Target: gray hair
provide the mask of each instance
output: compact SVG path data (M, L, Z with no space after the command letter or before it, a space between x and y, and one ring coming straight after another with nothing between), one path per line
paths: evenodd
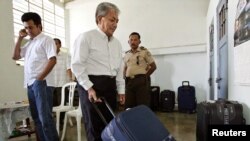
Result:
M120 12L119 8L115 5L112 3L107 2L103 2L101 3L97 6L95 16L96 20L96 24L98 24L98 18L99 16L103 17L106 16L110 9L116 10L115 11L118 15Z

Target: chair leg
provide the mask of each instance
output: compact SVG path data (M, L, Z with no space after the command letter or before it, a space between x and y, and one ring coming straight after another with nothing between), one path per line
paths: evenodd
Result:
M57 118L56 122L56 126L58 134L59 136L60 134L59 135L60 129L59 130L60 123L60 112L56 112L56 120Z
M69 117L69 122L71 127L73 127L73 123L71 117Z
M65 136L66 130L67 120L68 116L66 112L64 119L64 122L62 136L61 141L63 141Z
M78 141L81 141L81 116L77 116L76 118L77 122L77 129Z

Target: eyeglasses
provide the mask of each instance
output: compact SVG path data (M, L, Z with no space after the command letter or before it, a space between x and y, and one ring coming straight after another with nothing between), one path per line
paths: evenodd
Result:
M137 60L136 64L139 65L139 56L137 56Z

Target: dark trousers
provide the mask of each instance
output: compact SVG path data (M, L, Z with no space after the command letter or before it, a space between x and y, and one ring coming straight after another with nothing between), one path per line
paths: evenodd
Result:
M53 91L53 106L59 106L61 103L61 95L62 87L55 87ZM64 104L68 103L69 99L69 89L67 88L63 91L65 91L65 99ZM63 124L65 115L65 112L61 112L60 115L60 124Z
M101 137L101 133L102 131L105 127L106 126L101 119L95 110L92 104L89 100L88 97L88 93L83 87L78 84L78 86L77 86L80 99L81 106L84 120L85 129L88 141L102 141ZM116 98L117 96L117 92L116 81L115 77L112 78L108 76L89 76L90 81L94 84L93 89L95 90L98 97L104 97L110 105L113 110L117 109L116 108L117 102ZM112 115L110 113L104 105L104 104L99 103L101 104L97 104L98 107L105 117L108 122L112 119L113 119Z
M126 78L126 88L125 93L126 95L125 108L130 108L134 107L138 105L143 105L141 104L148 106L150 105L150 101L149 86L149 80L147 76L142 74L138 75L137 75L133 78Z

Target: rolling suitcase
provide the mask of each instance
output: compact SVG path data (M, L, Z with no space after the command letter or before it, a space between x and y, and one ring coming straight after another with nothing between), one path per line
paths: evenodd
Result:
M170 90L163 90L160 94L160 107L161 111L166 112L172 112L174 110L175 104L175 92Z
M122 112L115 116L105 99L103 100L110 111L114 116L114 117L108 124L99 109L95 105L94 108L95 108L97 112L106 124L107 124L105 128L102 132L102 140L105 141L175 141L174 137L171 135L158 118L147 106L141 105Z
M151 87L150 92L150 97L151 95L150 100L150 106L151 110L156 111L160 109L159 106L160 105L159 102L160 88L159 86L151 86L150 89Z
M241 125L245 124L245 120L243 116L243 106L236 101L216 100L218 101L208 102L202 102L198 104L197 111L197 116L196 133L196 137L197 141L208 141L208 134L207 136L208 130L208 125L224 125L222 124L229 125Z
M179 112L190 113L195 113L196 111L197 102L196 99L195 87L190 85L189 82L190 81L182 81L182 86L178 87L178 99L177 97L178 103L178 110Z

